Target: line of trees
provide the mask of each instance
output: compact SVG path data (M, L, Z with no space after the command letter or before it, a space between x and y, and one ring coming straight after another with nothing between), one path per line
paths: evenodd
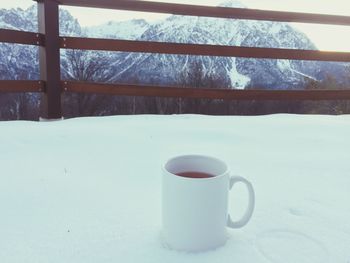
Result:
M307 101L303 103L303 109L306 113L315 114L330 114L334 115L345 114L350 114L350 100L331 100L329 101ZM327 76L323 81L309 80L306 82L305 89L336 89L350 89L350 65L347 69L347 73L344 78L344 82L340 83L337 79L330 75Z

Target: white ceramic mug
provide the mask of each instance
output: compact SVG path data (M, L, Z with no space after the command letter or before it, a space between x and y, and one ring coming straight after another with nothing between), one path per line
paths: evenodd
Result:
M234 228L239 228L247 224L252 215L254 209L255 197L253 188L250 182L243 178L238 176L230 176L228 166L222 161L213 157L198 155L183 155L171 159L166 162L162 168L162 234L164 243L171 249L186 251L203 251L216 248L224 244L228 240L227 227ZM241 182L245 184L248 190L249 196L249 203L246 211L240 220L233 222L228 214L228 192L236 182ZM204 178L195 178L179 176L178 173L191 172L207 173L212 175L212 177Z

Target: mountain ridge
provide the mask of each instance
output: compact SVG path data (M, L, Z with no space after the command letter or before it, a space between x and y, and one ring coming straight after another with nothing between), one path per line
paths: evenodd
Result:
M223 79L223 83L229 83L231 88L242 89L253 87L276 89L293 89L302 87L306 79L320 80L324 78L328 72L335 73L342 70L339 64L321 62L305 61L257 59L174 55L133 53L109 52L110 69L112 77L109 82L134 82L136 77L138 82L148 84L167 84L176 85L184 72L190 70L189 65L194 63L201 65L203 74L210 76L218 76ZM208 44L218 45L304 49L316 49L315 45L303 33L296 30L286 23L282 23L263 21L254 21L200 17L179 16L173 15L159 21L152 23L142 19L133 19L126 21L111 21L99 26L89 27L81 27L78 21L66 10L60 8L60 35L108 38L179 43ZM38 59L37 48L28 46L1 44L0 49L3 54L9 54L0 58L0 76L3 80L7 78L20 79L38 79ZM0 26L4 28L37 32L36 8L34 4L27 9L0 9ZM237 1L232 0L223 2L220 6L246 8ZM67 63L65 53L63 49L61 58L63 66ZM63 78L74 75L63 70Z

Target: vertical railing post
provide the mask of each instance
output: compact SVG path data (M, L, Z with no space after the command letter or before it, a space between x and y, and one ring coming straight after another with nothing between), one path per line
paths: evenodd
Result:
M61 98L60 71L60 53L59 30L59 12L58 3L54 0L36 0L38 3L38 32L44 34L45 38L45 42L44 46L39 47L40 78L46 82L46 90L41 100L41 118L48 119L58 119L62 117Z

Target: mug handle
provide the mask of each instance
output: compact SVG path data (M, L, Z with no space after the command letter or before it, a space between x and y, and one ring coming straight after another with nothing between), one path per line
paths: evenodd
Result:
M230 182L229 189L231 190L234 184L238 182L241 182L245 184L247 188L249 196L249 201L248 206L244 214L240 220L234 222L228 214L227 226L231 228L240 228L247 224L251 217L252 216L255 204L255 195L254 190L251 183L249 181L242 177L238 176L231 176L230 178Z

